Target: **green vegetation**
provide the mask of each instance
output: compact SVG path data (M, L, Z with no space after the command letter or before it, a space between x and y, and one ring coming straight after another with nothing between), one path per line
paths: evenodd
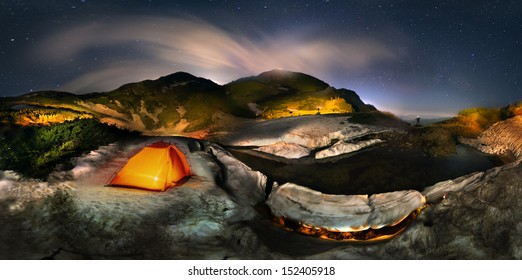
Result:
M249 103L255 103L262 109L264 118L275 118L302 115L307 115L319 113L325 114L338 113L344 113L353 111L352 106L339 96L333 88L329 88L327 84L311 76L305 74L276 70L272 70L253 77L243 78L226 85L226 91L230 99L239 107L247 108Z
M353 91L334 89L318 79L305 74L279 70L272 70L256 76L240 79L224 86L217 85L212 81L181 72L172 74L153 81L149 80L124 85L110 92L75 95L71 93L50 91L31 93L18 97L1 99L0 109L8 110L14 105L27 105L64 110L81 118L89 116L122 126L145 131L160 129L167 131L182 132L208 132L212 127L214 118L222 112L235 117L250 118L258 116L269 118L316 114L334 114L373 110L370 106L366 106ZM61 119L35 121L34 117L19 122L14 121L11 116L7 122L25 124L40 124L64 121L72 118L67 116ZM265 113L252 112L248 103L254 103ZM133 122L138 119L138 124Z
M335 96L335 91L331 90L326 90L319 92L308 92L295 95L284 95L278 96L261 103L262 108L266 108L263 117L268 119L273 118L293 116L303 115L324 114L330 114L349 113L354 111L352 105L348 103L342 98Z
M438 126L443 127L451 132L454 137L462 136L469 138L476 138L485 130L495 123L518 115L522 115L522 101L502 108L471 108L460 111L456 117L454 118L437 124Z
M522 115L522 101L503 108L471 108L460 111L456 117L430 126L418 127L413 128L411 141L416 145L426 150L429 154L437 156L450 154L455 152L459 137L474 138L478 137L481 133L495 123L517 115Z
M226 90L228 95L231 100L240 106L247 106L248 103L256 103L264 98L271 96L277 95L283 92L283 90L277 87L266 84L251 78L246 78L233 82L226 86Z
M415 128L413 131L413 138L414 144L424 149L424 151L433 156L442 156L451 154L456 152L456 145L457 143L455 138L450 131L442 127L434 126L425 126L427 127Z
M512 104L508 106L501 109L500 114L501 119L507 119L516 116L522 115L522 101L520 101L520 102Z
M128 137L135 134L115 128L99 122L95 119L79 119L72 121L67 121L63 123L46 126L26 126L10 125L3 127L0 131L0 170L14 170L26 176L37 178L44 178L54 169L57 164L70 164L68 160L72 157L77 156L97 148L102 145L106 145L124 137Z
M440 123L439 126L443 127L448 130L456 137L461 136L471 138L475 138L483 131L496 122L501 121L500 114L500 109L492 108L494 109L484 108L471 108L460 111L458 115L454 118Z

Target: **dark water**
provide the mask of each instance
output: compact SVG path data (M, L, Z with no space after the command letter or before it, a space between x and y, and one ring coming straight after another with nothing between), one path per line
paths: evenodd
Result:
M426 187L441 181L451 179L477 171L487 170L497 165L495 159L468 146L458 145L456 154L440 157L431 157L419 149L401 149L382 146L352 155L334 162L319 162L312 160L292 160L285 163L276 160L258 156L239 150L231 150L235 156L253 169L260 171L280 184L287 182L291 182L311 188L329 194L369 194L408 189L422 190Z
M359 152L347 157L341 158L334 162L330 161L317 161L311 158L307 158L299 160L284 160L270 155L242 150L231 150L234 155L255 170L261 171L271 179L280 183L293 182L325 193L336 194L369 194L407 189L414 189L421 190L440 181L451 179L477 171L486 170L502 163L498 159L480 152L468 146L463 145L457 146L457 154L441 157L431 157L427 155L420 149L400 149L383 145L372 149ZM349 243L328 241L288 231L275 226L268 219L260 219L253 222L251 226L258 234L264 244L272 250L292 256L301 256L321 253L335 248L347 246L360 246Z

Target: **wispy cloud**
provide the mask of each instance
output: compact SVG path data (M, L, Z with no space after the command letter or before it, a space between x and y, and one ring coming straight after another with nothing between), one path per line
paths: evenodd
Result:
M96 91L113 89L122 83L157 77L177 71L185 71L212 79L219 83L225 83L243 76L252 75L275 68L304 72L321 77L326 77L334 71L343 71L353 74L364 71L375 64L397 61L403 54L389 48L382 42L374 38L365 37L347 38L334 38L304 31L296 31L289 34L257 34L249 37L241 36L196 19L182 19L159 17L120 17L120 18L63 30L52 35L39 45L37 55L58 67L71 61L80 61L93 52L100 53L106 52L105 56L114 54L115 59L107 59L102 63L90 67L90 71L77 76L61 88L76 92ZM132 51L129 55L115 54L119 52Z

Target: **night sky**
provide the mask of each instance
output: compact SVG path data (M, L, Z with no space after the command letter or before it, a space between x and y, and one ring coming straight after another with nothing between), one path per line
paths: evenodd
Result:
M278 68L310 74L336 87L355 90L365 102L397 114L452 115L461 109L474 106L503 106L522 99L522 1L347 1L335 0L313 1L161 1L157 0L105 1L86 0L66 1L14 1L0 1L0 96L20 95L32 91L52 89L80 93L111 90L125 83L157 78L178 71L185 71L223 84L239 78Z

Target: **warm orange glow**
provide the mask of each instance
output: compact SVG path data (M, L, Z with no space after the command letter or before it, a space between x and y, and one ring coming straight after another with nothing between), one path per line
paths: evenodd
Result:
M397 221L392 225L383 227L376 229L369 229L361 231L344 232L338 231L334 231L322 228L318 228L313 226L307 225L300 222L280 217L274 217L273 219L276 225L283 227L287 230L328 240L332 240L348 242L372 242L386 240L395 237L406 229L422 210L425 206L417 209L410 214Z
M15 124L23 126L38 125L50 125L56 123L62 123L66 121L71 121L77 119L83 119L94 118L91 114L75 112L66 110L50 109L25 109L10 113L11 116Z
M328 100L321 98L310 98L305 100L295 101L291 101L280 105L277 109L273 108L266 110L263 116L268 119L279 118L284 117L297 116L321 114L336 114L349 113L353 111L352 106L343 99L339 97L335 97ZM303 105L307 103L310 104Z
M121 169L109 183L109 185L113 185L133 187L145 189L163 191L167 188L175 185L183 178L190 175L190 168L185 156L178 148L171 144L160 141L144 148L129 160L125 166Z
M513 107L512 111L513 115L518 116L518 115L522 115L522 102L518 104L517 105L514 109Z

